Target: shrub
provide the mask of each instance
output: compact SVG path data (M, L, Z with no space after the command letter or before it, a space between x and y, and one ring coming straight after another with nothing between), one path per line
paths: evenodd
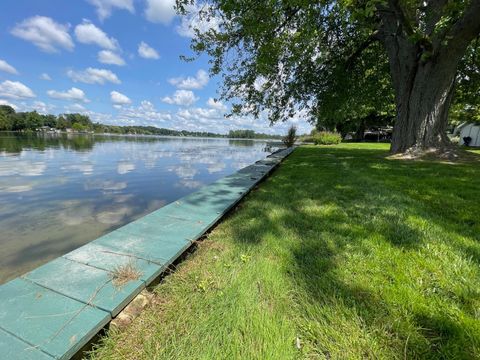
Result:
M312 135L302 135L304 136L300 136L299 139L301 142L308 143L314 143L314 139Z
M314 143L317 145L335 145L340 143L342 139L341 135L339 133L333 132L323 131L321 132L316 133L313 135Z
M282 140L284 144L288 147L290 147L294 145L295 143L297 138L296 133L297 130L295 126L293 124L288 130L287 134Z

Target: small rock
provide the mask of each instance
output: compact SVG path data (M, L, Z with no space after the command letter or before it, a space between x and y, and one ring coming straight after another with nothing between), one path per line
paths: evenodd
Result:
M141 293L136 296L111 322L109 325L118 329L123 329L131 323L135 318L139 316L141 312L146 306L152 302L154 295L145 289Z

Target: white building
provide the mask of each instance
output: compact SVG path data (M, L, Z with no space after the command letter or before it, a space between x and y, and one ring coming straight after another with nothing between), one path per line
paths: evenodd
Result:
M465 145L464 138L468 137L472 138L469 144L469 146L476 147L480 147L480 124L470 123L463 123L456 128L454 134L459 136L460 139L459 142L460 145Z

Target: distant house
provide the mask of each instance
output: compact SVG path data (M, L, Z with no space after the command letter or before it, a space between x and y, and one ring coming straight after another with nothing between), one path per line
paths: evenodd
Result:
M37 132L55 132L56 129L54 128L52 128L48 126L43 126L41 127L36 129Z
M459 136L459 145L465 145L477 147L480 147L480 124L472 123L464 123L455 128L454 134ZM468 143L468 138L470 138L470 142L466 145L466 139Z

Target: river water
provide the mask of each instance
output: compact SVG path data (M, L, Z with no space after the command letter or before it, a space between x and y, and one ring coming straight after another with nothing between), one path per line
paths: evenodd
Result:
M5 282L76 248L196 190L200 187L232 173L266 156L272 149L268 149L265 141L193 138L130 136L54 135L23 135L0 132L0 284Z

